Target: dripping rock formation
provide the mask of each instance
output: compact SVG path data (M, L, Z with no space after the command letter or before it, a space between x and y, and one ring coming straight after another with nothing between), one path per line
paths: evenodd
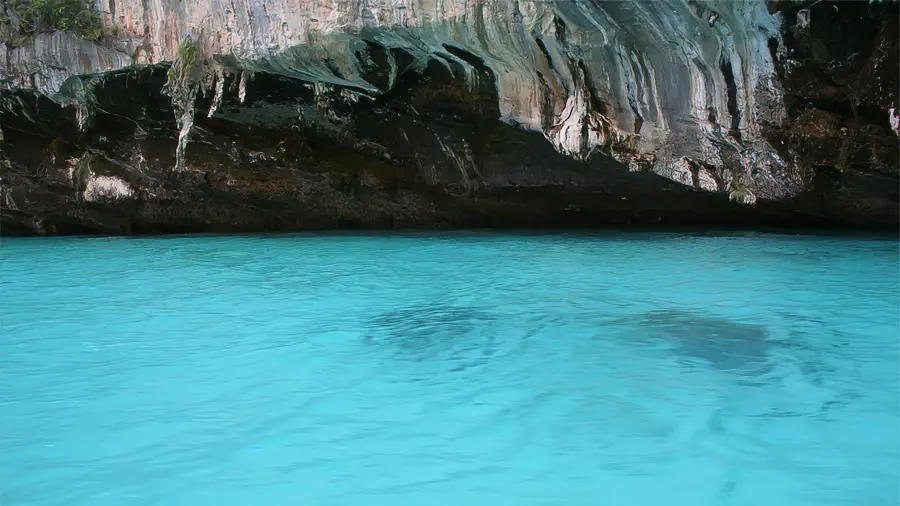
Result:
M0 234L25 234L209 232L354 228L625 226L786 226L897 230L899 133L898 1L705 0L99 0L92 7L105 25L105 36L93 42L68 31L44 32L0 44ZM0 0L0 16L13 17L12 0Z

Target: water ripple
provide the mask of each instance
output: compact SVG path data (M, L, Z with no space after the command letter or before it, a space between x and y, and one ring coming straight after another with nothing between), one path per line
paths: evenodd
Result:
M876 238L798 237L752 234L493 235L439 234L207 237L113 240L56 239L2 240L0 286L5 300L0 325L0 505L285 504L728 504L844 505L897 503L900 418L898 243Z

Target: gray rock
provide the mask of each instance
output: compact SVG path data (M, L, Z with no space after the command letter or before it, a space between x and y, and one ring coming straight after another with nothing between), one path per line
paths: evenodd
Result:
M25 223L48 222L42 232L310 228L340 226L417 226L675 224L897 227L897 140L888 111L897 109L897 6L840 2L840 18L830 3L706 0L519 2L515 0L340 0L297 4L283 0L111 0L98 5L107 23L117 26L118 40L94 44L64 33L42 34L21 48L0 47L0 171L8 189L35 195L5 214L6 233L36 229ZM86 188L120 189L83 194L50 184L47 173L70 172L88 155L92 161Z

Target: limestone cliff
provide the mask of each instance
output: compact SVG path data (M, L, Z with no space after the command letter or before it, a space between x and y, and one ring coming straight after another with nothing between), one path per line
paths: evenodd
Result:
M679 0L631 1L395 0L99 0L98 11L116 35L95 43L66 32L44 33L16 46L0 45L0 172L3 233L28 233L277 230L341 227L681 225L897 227L898 195L898 2Z

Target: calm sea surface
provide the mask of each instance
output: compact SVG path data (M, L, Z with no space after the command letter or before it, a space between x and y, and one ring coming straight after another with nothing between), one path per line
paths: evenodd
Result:
M390 235L313 235L214 237L1 239L0 261L0 505L169 505L449 506L588 505L890 506L898 504L900 436L900 268L897 239L741 234L525 234L450 233Z

